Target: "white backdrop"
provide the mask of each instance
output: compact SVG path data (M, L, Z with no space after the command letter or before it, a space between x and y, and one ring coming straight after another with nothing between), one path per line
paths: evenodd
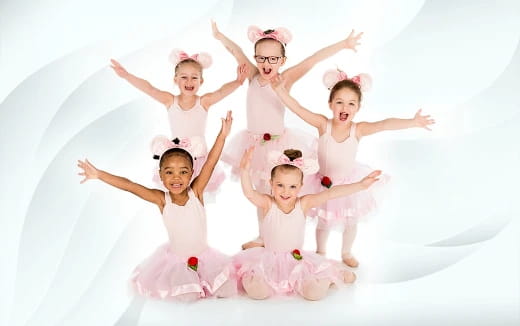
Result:
M518 194L520 98L520 1L319 1L259 1L201 0L195 3L159 0L140 2L121 1L3 0L0 4L0 122L1 152L0 243L1 262L0 279L0 325L233 325L252 324L343 325L349 323L368 325L406 324L516 325L520 322L519 205L514 204ZM434 131L412 130L381 134L362 140L358 159L393 176L387 202L371 222L362 224L354 249L361 263L356 285L334 292L322 302L307 302L299 298L253 301L243 298L201 301L190 305L149 301L132 297L125 288L132 269L167 238L156 207L93 180L80 186L76 159L87 157L98 167L151 186L152 163L148 146L154 134L169 134L164 108L117 77L108 66L110 57L118 59L129 71L150 81L156 86L177 93L172 84L172 68L167 59L170 49L179 47L190 53L205 51L211 53L215 64L207 70L200 94L211 91L235 77L236 62L211 35L210 19L214 18L222 31L239 44L249 56L254 54L245 32L251 23L264 28L286 26L295 36L288 47L288 66L294 65L314 51L347 36L352 28L365 32L357 55L345 50L318 65L293 88L293 95L310 109L327 114L327 92L320 82L324 70L339 66L348 73L369 72L375 85L367 95L357 121L412 116L420 106L437 120ZM226 253L233 253L256 233L255 211L242 195L237 182L227 179L215 201L207 204L210 245ZM235 116L233 133L245 127L245 85L210 110L207 139L210 145L219 128L219 117L231 108ZM301 120L287 112L287 125L313 133ZM336 232L331 239L329 256L337 259L341 237ZM309 224L305 247L314 250L313 224Z

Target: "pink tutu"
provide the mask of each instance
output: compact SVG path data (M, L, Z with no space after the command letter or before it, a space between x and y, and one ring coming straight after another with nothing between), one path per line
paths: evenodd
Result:
M385 185L390 179L388 175L381 175L378 181L368 189L350 195L329 200L324 204L319 207L311 209L307 215L311 217L319 217L318 228L323 229L329 229L335 227L344 227L348 225L353 225L358 223L360 219L370 214L375 212L382 199L382 191ZM332 176L328 176L332 182L332 186L336 185L349 184L359 181L375 170L369 167L369 166L357 163L350 174L346 177L335 178ZM318 173L313 176L311 183L312 190L311 193L318 193L327 189L326 187L321 184L323 175Z
M236 281L232 264L229 257L211 248L207 249L197 256L198 262L198 267L196 271L189 267L187 262L189 257L181 257L171 252L169 244L165 244L160 247L134 270L131 280L131 287L140 295L161 299L176 299L177 296L189 293L198 293L200 298L214 295L229 279L233 286L225 286L226 291L221 291L218 296L225 297L236 295Z
M225 173L221 165L217 164L207 185L204 192L216 193L222 184L225 179ZM198 176L205 162L206 162L207 156L204 156L195 158L193 167L194 171L192 179L190 182L197 176ZM159 166L154 168L153 176L153 180L156 185L159 189L163 191L167 191L160 179L159 172Z
M317 138L298 130L290 129L285 129L282 135L262 134L255 134L245 130L238 132L228 143L222 155L221 160L232 167L231 173L237 178L240 173L240 161L245 151L251 146L255 147L251 162L251 178L254 185L257 186L270 179L271 167L267 163L268 153L274 150L282 152L287 149L295 149L300 150L305 158L309 157L316 158L317 152Z
M262 276L272 289L273 294L292 294L297 293L302 295L303 286L303 282L308 279L328 279L335 284L343 284L343 273L347 268L336 262L329 260L324 257L312 252L306 251L301 252L302 259L298 260L294 258L291 252L277 252L261 247L256 247L241 252L234 256L233 262L237 272L239 287L242 287L242 278L247 275L253 274Z

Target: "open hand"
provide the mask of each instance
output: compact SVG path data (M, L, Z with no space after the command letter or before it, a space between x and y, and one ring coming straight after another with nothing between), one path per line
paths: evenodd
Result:
M232 116L232 111L227 111L227 113L226 118L221 118L222 122L222 126L220 131L220 135L224 136L222 137L226 137L229 135L231 128L233 119Z
M419 109L415 115L413 119L414 122L417 127L420 127L431 131L431 129L427 126L434 124L435 124L435 120L429 117L432 117L429 115L421 115L421 113L422 109Z
M379 180L379 178L378 178L381 174L381 170L375 170L361 180L360 182L365 189L370 187L373 183Z
M97 179L98 177L99 172L86 158L85 161L78 160L78 162L77 166L81 168L84 171L77 174L84 177L85 178L81 181L80 182L81 184L90 179Z
M285 79L279 73L279 75L272 78L271 77L270 83L273 90L284 90L285 88Z
M126 78L129 74L126 70L120 63L113 59L111 59L111 65L110 67L115 71L118 76L122 78Z
M242 64L237 67L237 81L242 85L244 81L248 76L249 70L247 65L246 64Z
M254 148L255 147L251 146L245 151L242 157L240 164L240 169L243 170L249 170Z
M218 28L215 21L212 20L211 22L212 26L212 32L215 39L220 40L222 39L223 35L218 29Z
M360 43L359 41L361 37L363 34L363 32L359 33L356 36L354 30L352 30L348 37L344 40L346 49L351 49L355 52L357 52L356 46L360 45Z

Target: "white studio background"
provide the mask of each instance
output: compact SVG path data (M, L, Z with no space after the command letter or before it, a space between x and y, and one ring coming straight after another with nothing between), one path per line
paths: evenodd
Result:
M405 324L511 325L520 323L519 212L518 197L520 120L520 2L516 1L297 1L163 1L124 1L4 0L0 2L0 132L1 138L0 265L0 325L234 325L251 324L343 325L348 323L368 325ZM200 95L236 78L236 62L211 35L210 19L216 19L220 29L252 56L253 49L245 34L251 23L265 29L284 26L293 32L293 41L288 45L288 66L294 65L314 51L347 36L352 28L365 33L357 54L345 50L318 65L292 88L294 97L312 110L328 115L327 92L320 82L323 71L338 66L350 73L369 72L375 83L356 119L374 121L388 117L411 117L419 107L438 121L431 132L416 130L383 133L363 140L358 158L392 176L391 191L384 207L370 223L362 224L354 249L361 262L356 285L334 292L322 302L308 302L298 298L253 301L243 298L201 301L190 305L145 300L129 295L126 282L133 268L167 238L157 209L133 196L92 180L81 186L75 160L87 157L98 167L150 186L153 165L148 146L152 136L169 133L164 108L117 77L108 66L110 58L116 58L131 72L146 79L159 88L177 92L172 83L172 68L167 59L171 48L181 48L190 53L205 51L213 55L214 65L206 71ZM256 233L255 211L242 195L238 182L227 179L216 199L207 206L210 245L226 253L233 253ZM207 141L211 144L226 110L234 110L233 134L245 127L245 86L209 110ZM288 111L287 125L312 133L312 129ZM338 259L340 236L336 232L331 239L329 257ZM314 250L313 224L309 224L305 247Z

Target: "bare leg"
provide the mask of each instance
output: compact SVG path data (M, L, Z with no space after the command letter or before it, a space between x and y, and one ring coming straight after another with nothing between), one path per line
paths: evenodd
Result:
M309 279L304 281L303 285L302 294L303 297L308 300L313 301L319 300L325 297L330 286L331 282L327 279Z
M271 290L267 283L265 282L264 278L256 276L253 273L249 275L245 275L242 279L242 283L243 287L247 294L250 298L258 300L262 300L268 298L271 294Z
M348 271L344 271L343 274L343 279L344 283L354 283L357 278L356 274L354 272Z
M343 233L342 250L342 259L345 264L350 267L358 267L359 263L354 257L351 252L352 246L356 236L357 232L357 225L346 226L346 227Z

